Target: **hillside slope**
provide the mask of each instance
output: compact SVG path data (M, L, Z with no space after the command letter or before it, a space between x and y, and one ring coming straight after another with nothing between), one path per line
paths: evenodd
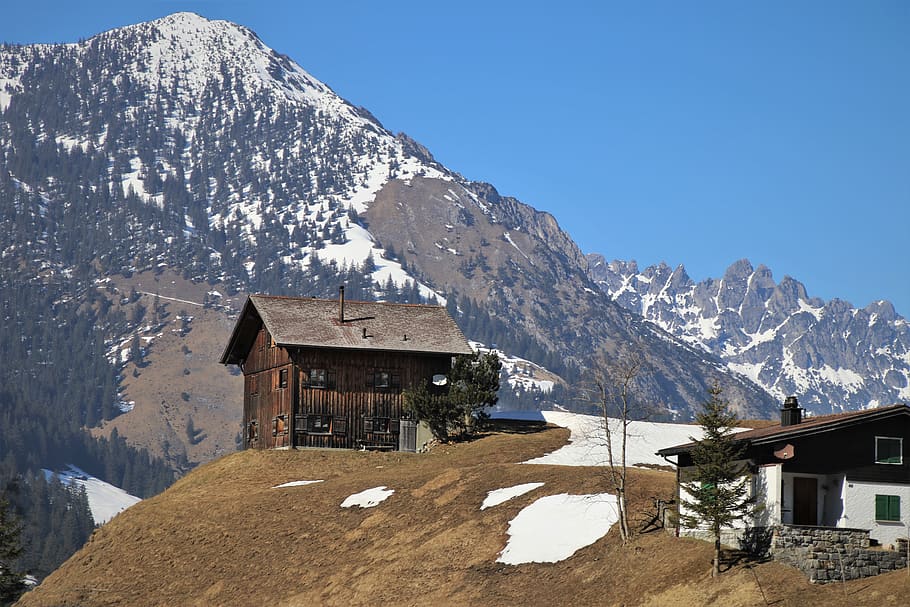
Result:
M760 580L768 601L781 605L897 605L908 584L906 577L882 576L838 586L812 587L797 571L775 563L760 564L752 571L736 566L719 581L709 580L710 545L695 540L677 539L659 532L639 536L632 548L622 549L615 531L563 561L510 566L495 562L506 541L508 524L520 510L545 494L602 492L603 479L594 468L516 464L562 446L568 432L530 422L512 422L473 442L438 447L428 454L368 453L324 450L245 452L227 456L193 471L161 495L134 506L97 531L83 549L20 601L20 606L65 605L330 605L691 605L696 604L765 605L756 580ZM670 472L640 470L633 473L632 511L640 515L652 495L671 495L674 478ZM373 509L342 509L339 504L350 495L383 484L396 493ZM486 510L479 509L488 491L527 482L545 482L542 488ZM301 480L323 480L307 486L273 488L278 484Z

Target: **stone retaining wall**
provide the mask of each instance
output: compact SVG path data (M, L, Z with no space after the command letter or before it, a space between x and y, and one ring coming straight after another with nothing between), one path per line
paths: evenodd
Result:
M813 583L823 583L867 577L888 571L908 567L906 553L890 550L870 549L869 530L791 526L775 527L771 551L773 557L801 569Z

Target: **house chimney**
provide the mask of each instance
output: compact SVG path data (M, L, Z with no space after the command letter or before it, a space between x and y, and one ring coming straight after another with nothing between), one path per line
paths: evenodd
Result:
M798 403L797 397L793 396L789 396L785 400L783 407L780 411L781 413L781 426L788 426L800 424L802 420L802 414L803 410Z
M339 322L344 324L344 303L345 305L344 292L345 288L343 285L339 287Z

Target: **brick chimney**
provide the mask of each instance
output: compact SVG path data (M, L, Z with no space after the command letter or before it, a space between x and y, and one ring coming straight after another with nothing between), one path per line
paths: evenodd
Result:
M789 396L785 400L783 407L780 411L781 413L781 426L787 426L796 425L801 424L803 408L799 407L797 397L793 396Z

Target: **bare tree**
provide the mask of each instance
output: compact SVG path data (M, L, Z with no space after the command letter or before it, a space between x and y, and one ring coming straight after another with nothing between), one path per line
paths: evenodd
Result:
M647 416L648 411L637 397L637 382L643 371L643 357L636 350L625 350L610 358L602 351L596 358L591 370L591 379L588 399L595 403L602 418L602 426L605 436L604 443L607 455L605 473L610 487L616 494L619 529L623 545L627 545L631 538L627 497L628 493L628 477L627 448L629 437L629 426L632 421Z

